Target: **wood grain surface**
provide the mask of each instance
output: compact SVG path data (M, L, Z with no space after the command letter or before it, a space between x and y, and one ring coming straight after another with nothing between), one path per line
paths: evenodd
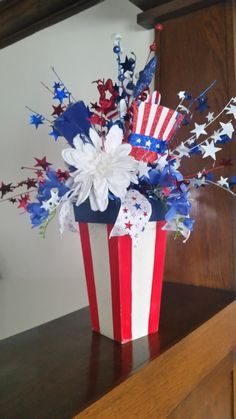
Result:
M234 408L233 404L234 396L234 389L232 384L233 364L233 355L231 352L205 379L201 381L194 391L186 398L183 401L168 417L168 419L181 419L185 418L198 419L234 419Z
M235 57L234 53L235 9L231 1L206 8L165 22L165 29L162 33L159 45L160 67L157 73L156 84L162 93L162 104L175 108L178 103L177 92L184 89L196 96L206 88L213 80L217 81L216 85L207 95L210 107L209 111L215 111L215 116L235 93ZM192 211L192 215L195 220L194 230L189 241L184 245L179 241L173 241L172 237L168 239L165 277L171 281L182 282L221 288L236 289L236 273L235 224L236 202L234 197L215 187L201 188L193 192L194 201ZM190 175L204 168L211 168L213 161L210 157L203 161L197 155L189 159L185 157L181 169L185 175ZM220 162L222 156L236 163L236 144L234 140L224 146L224 150L218 153L216 165ZM182 127L176 139L172 144L172 148L189 137L188 133L195 126L192 124L186 128ZM236 166L224 168L217 173L217 180L221 176L228 177L235 173ZM195 111L194 120L199 123L206 122L205 114L199 116ZM208 128L209 135L219 128L219 121ZM228 115L219 120L227 122L232 118Z
M216 367L223 360L231 353L236 344L236 302L234 302L160 356L152 361L147 365L120 385L113 389L102 398L75 417L78 418L109 418L120 419L121 417L134 418L152 418L165 419L178 406L180 402L190 395L203 379L209 375Z
M68 419L91 404L146 365L152 364L151 360L157 359L206 321L235 300L236 294L232 292L176 284L164 283L159 333L122 345L90 331L89 313L87 308L78 311L7 339L0 341L0 419ZM230 332L226 325L225 331L220 337L227 352L228 338L224 342L225 334ZM168 362L165 371L169 370ZM152 376L155 380L156 373Z

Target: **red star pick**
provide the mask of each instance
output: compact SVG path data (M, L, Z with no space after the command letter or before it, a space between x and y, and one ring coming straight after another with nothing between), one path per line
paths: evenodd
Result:
M36 173L35 171L37 177L39 178L43 177L43 171L39 169L37 171L36 169Z
M0 193L1 191L1 197L2 199L4 195L8 193L13 191L14 187L13 188L12 183L6 184L3 183L5 182L1 182Z
M233 164L231 159L227 159L223 158L222 159L220 163L220 165L225 166L225 167L228 166L233 166Z
M31 188L32 187L36 187L37 185L37 180L32 178L29 178L24 182L27 187L27 190Z
M26 210L27 205L30 200L30 194L28 193L24 194L26 195L21 195L20 199L18 199L19 204L18 207L19 208L24 208L22 209Z
M58 169L56 173L57 175L58 180L61 182L62 182L66 181L69 177L69 172L67 171L63 171L60 169Z
M125 228L129 229L130 230L133 225L133 224L130 223L130 221L127 223L125 223Z
M41 167L46 171L51 164L52 166L52 164L47 162L46 160L46 156L41 159L35 158L34 158L36 161L38 163L33 166L35 167Z
M52 105L52 106L54 110L52 114L53 115L59 116L64 112L65 108L66 107L61 105L63 104L60 104L56 106Z

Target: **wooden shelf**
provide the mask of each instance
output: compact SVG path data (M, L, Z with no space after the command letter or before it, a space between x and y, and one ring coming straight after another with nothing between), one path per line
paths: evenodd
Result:
M163 293L160 329L159 333L135 341L122 346L108 339L90 331L90 324L88 307L30 330L4 340L0 341L0 417L6 419L20 418L29 419L35 417L46 418L69 418L91 405L98 399L126 380L144 367L149 365L151 360L159 359L185 337L198 328L235 300L236 293L230 291L218 290L179 284L165 283Z
M226 0L159 0L151 0L147 1L141 0L129 0L138 7L140 7L144 12L138 14L137 19L137 23L141 26L145 28L149 29L153 28L156 23L161 22L191 13L218 3L222 3Z

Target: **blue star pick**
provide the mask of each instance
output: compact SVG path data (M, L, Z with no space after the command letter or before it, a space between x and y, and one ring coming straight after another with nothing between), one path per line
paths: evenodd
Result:
M53 99L58 99L62 104L63 100L69 97L69 94L65 91L64 87L63 89L59 90L61 89L57 89L55 92L55 97L54 95Z
M57 90L61 88L60 87L63 85L59 82L55 82L53 86L53 88L55 92L55 94Z
M209 106L207 100L208 102L208 98L204 96L200 96L200 98L198 100L198 105L196 109L197 110L202 113L203 112L208 109L209 109Z
M56 141L59 139L57 138L61 136L60 132L56 129L57 128L52 127L52 132L49 133L49 135L54 137L55 141Z
M45 118L41 115L37 114L34 114L30 116L30 124L35 125L36 130L37 129L39 125L44 123Z

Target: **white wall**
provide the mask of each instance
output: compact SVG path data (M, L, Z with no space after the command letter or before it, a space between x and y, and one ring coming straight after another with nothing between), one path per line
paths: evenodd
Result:
M152 40L153 32L141 29L136 24L136 16L139 10L126 0L109 0L40 32L0 51L0 116L0 180L7 182L21 180L33 173L20 170L21 165L32 166L34 157L46 157L57 167L63 167L60 150L66 144L63 139L57 143L48 135L49 127L45 125L37 131L28 124L28 113L24 107L25 103L40 113L50 115L51 96L40 84L41 80L51 85L54 79L49 66L54 65L64 82L77 98L93 101L97 99L96 87L90 82L101 77L116 78L116 63L112 49L111 35L117 32L121 33L128 52L135 51L138 57L138 69L143 66L147 57L148 47ZM9 203L1 203L0 208L0 339L12 335L73 311L87 305L87 300L79 234L66 234L61 241L59 236L57 222L50 225L45 241L40 238L36 229L32 231L27 215L20 215L16 207Z

